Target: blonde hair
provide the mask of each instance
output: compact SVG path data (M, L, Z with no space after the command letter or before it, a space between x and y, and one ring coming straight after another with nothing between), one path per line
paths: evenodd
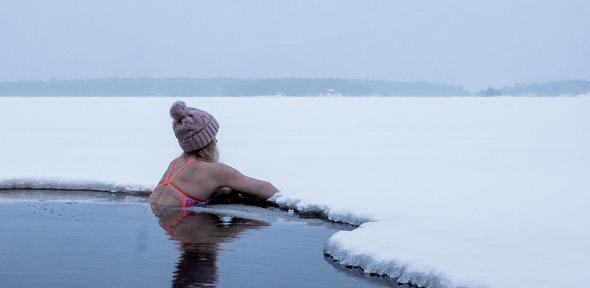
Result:
M216 144L217 140L215 139L211 141L206 145L206 146L198 150L183 153L184 156L194 156L202 159L208 162L218 162L219 160L219 151Z

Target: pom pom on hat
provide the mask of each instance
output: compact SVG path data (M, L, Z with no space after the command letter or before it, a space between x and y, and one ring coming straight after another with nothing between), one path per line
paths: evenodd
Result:
M172 118L176 121L180 121L180 120L188 115L187 107L184 101L177 101L171 106L170 110L170 114Z

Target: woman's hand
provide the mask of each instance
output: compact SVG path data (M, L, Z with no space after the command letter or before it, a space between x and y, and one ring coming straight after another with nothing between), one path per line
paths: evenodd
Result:
M221 187L212 195L211 200L212 203L221 204L226 204L233 203L237 197L238 193L229 187Z

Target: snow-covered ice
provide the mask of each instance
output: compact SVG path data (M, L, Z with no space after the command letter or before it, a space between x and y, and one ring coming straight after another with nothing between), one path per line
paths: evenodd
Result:
M283 195L276 201L281 205L303 211L320 211L331 219L361 225L355 230L338 232L326 243L326 251L343 264L362 267L367 272L384 273L404 281L435 287L467 286L472 287L590 287L587 269L590 265L590 158L590 97L524 98L499 97L491 98L466 97L440 98L323 97L313 98L269 97L245 98L145 98L0 98L0 188L21 187L91 189L114 191L149 191L156 183L172 158L180 153L172 133L168 109L173 101L180 99L211 112L220 121L219 144L222 160L249 175L269 180L281 189Z

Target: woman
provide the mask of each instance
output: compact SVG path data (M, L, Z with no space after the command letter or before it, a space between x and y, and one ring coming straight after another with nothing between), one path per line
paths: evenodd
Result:
M247 194L261 200L267 200L277 193L278 189L269 182L256 179L243 175L237 170L227 165L218 162L219 154L216 145L217 141L215 137L220 125L213 116L206 112L195 108L189 107L182 101L177 101L171 106L170 113L173 119L173 130L184 153L171 162L159 183L147 201L155 205L188 207L208 204L226 195L236 192Z

